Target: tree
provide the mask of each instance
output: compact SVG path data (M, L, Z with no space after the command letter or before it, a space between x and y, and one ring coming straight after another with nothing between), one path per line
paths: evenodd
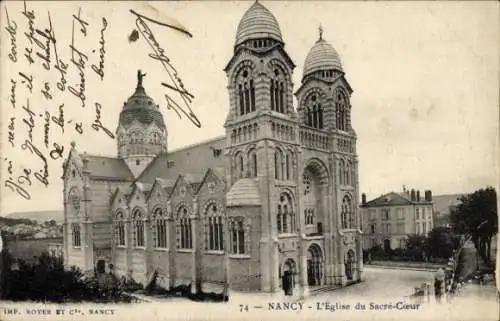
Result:
M491 243L492 237L498 232L497 196L494 187L486 187L488 188L478 190L470 194L462 196L460 199L461 203L451 211L451 221L455 232L461 234L466 234L470 235L479 254L488 265L491 265Z
M407 254L411 259L415 261L419 261L423 260L424 256L424 254L427 250L426 237L422 235L410 235L407 240L406 246Z
M452 256L454 250L458 245L458 239L451 229L446 227L436 227L429 232L427 240L427 245L430 256L440 258L448 258Z

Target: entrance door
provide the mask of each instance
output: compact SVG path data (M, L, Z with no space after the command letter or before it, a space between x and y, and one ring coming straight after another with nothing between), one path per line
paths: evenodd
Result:
M297 270L295 261L292 259L287 259L284 264L284 266L283 271L286 272L288 271L291 276L291 285L293 289L294 285L295 287L296 281Z
M310 286L317 286L322 284L323 274L323 260L321 250L318 245L314 244L308 248L307 266L308 284Z
M355 267L354 268L355 260L355 253L351 250L350 249L347 253L347 257L345 259L345 271L347 279L348 280L353 280L353 276Z
M100 259L100 260L97 261L97 272L100 273L105 273L105 260Z

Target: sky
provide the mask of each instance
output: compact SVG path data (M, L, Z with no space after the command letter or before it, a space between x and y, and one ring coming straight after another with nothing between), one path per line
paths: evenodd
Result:
M430 189L435 194L467 193L489 185L497 186L499 104L498 100L499 12L496 2L313 2L261 1L278 19L287 52L296 65L294 72L294 90L299 88L305 57L318 37L318 26L322 25L324 38L339 52L347 79L354 91L351 98L353 126L358 136L359 173L360 191L366 193L369 199L390 191L401 191L403 185L422 190ZM253 1L203 2L47 2L38 1L26 3L28 11L34 10L36 27L43 30L48 27L49 10L59 58L68 64L67 85L77 88L80 83L79 69L70 62L73 14L86 21L87 37L82 36L80 23L75 25L74 45L89 57L85 70L85 107L69 90L59 91L56 86L61 74L55 69L45 70L40 58L30 65L24 55L25 47L37 49L24 34L29 22L22 14L23 2L2 2L1 48L1 141L2 167L1 212L62 209L62 159L48 161L49 183L46 187L32 176L43 167L40 158L21 148L21 143L28 137L28 127L21 121L28 116L22 108L30 98L30 108L36 113L33 142L48 157L50 150L44 147L44 112L49 111L54 117L63 103L66 123L64 134L54 123L50 128L50 148L54 141L65 148L65 158L73 140L78 151L111 156L116 155L116 141L89 126L96 119L95 102L101 105L101 122L114 133L123 103L134 92L138 68L147 74L143 83L147 93L159 104L168 128L168 145L171 150L225 134L223 125L228 109L227 78L223 69L231 57L238 23ZM158 62L148 57L149 50L144 38L130 43L127 38L135 27L135 19L129 9L162 21L175 20L192 34L192 39L171 29L149 24L160 44L166 51L187 89L195 96L192 107L202 124L201 129L166 108L165 89L160 83L167 79ZM25 168L31 169L31 184L23 184L30 197L29 201L4 185L11 178L15 181ZM106 21L104 51L104 76L102 80L90 67L91 63L99 66L100 38L104 17ZM33 93L29 93L18 72L33 75ZM14 148L8 141L10 117L15 117ZM16 103L14 108L11 102L11 79L16 81ZM54 98L49 100L40 92L46 81ZM78 134L72 126L77 121L83 122L84 134ZM11 25L16 24L16 36L8 33L7 13ZM8 58L15 42L17 63ZM8 173L9 160L13 166ZM51 53L52 65L56 60Z

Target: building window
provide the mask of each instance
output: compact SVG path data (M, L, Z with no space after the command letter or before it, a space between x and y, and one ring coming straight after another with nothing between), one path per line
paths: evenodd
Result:
M222 251L224 242L223 239L223 235L224 235L222 214L220 210L216 204L212 203L206 208L205 215L205 246L206 250Z
M371 224L370 226L371 228L371 232L372 234L376 233L376 225L375 224Z
M137 247L144 247L145 245L144 221L144 216L141 210L136 208L133 212L132 217L133 222L134 240L134 246Z
M342 202L341 209L341 224L343 229L349 229L354 228L354 218L352 206L350 198L347 195L343 198Z
M77 188L72 188L70 191L69 195L69 199L72 207L75 212L79 212L80 208L80 200L81 202L80 194Z
M342 159L340 159L339 164L339 172L338 177L339 175L339 181L340 185L346 185L347 183L345 179L345 175L346 167L345 161Z
M343 91L341 90L337 90L336 112L336 117L337 129L342 131L346 131L348 126L347 121L347 110L348 106L347 103L347 99Z
M168 248L168 226L166 214L166 211L161 208L156 208L153 213L153 226L152 230L154 247L158 248Z
M249 241L246 239L249 232L250 231L246 230L243 222L243 218L236 218L231 220L229 226L230 244L230 248L231 254L248 254L246 243Z
M305 224L308 225L314 225L315 219L315 213L314 209L310 208L305 210Z
M192 249L192 224L191 219L187 210L185 207L181 207L178 211L177 216L177 247L180 249Z
M389 223L385 223L387 224L384 224L384 229L385 227L384 232L386 233L390 233L391 231L390 225L391 226Z
M323 124L323 109L318 97L318 93L312 93L306 100L306 105L305 109L306 113L306 124L311 127L318 129L323 129L324 125Z
M252 149L249 153L249 161L250 159L249 165L249 169L250 177L257 177L257 172L258 174L257 167L257 158L256 151Z
M405 232L405 224L403 223L398 223L397 226L397 232L400 234L404 234Z
M399 242L400 242L399 247L403 249L405 249L407 244L407 240L405 239L400 239Z
M421 231L420 224L421 223L417 223L416 226L416 234L419 235L422 233L419 231Z
M278 233L291 233L294 231L295 223L295 218L294 214L291 200L290 196L286 193L282 193L277 207L277 215L276 213L277 221L277 225Z
M376 220L376 211L374 210L369 210L369 216L370 220Z
M280 113L285 113L285 103L286 105L285 97L286 87L282 73L278 69L274 69L274 77L271 81L270 87L271 105L271 110L276 111Z
M244 160L243 156L241 152L238 152L235 158L235 163L237 176L238 180L239 178L243 178L245 173L244 172Z
M390 209L382 209L381 212L382 210L382 214L383 220L389 220L390 218Z
M240 115L244 115L255 111L255 92L254 83L253 79L250 79L248 71L244 70L242 73L242 77L238 86L239 105L240 109Z
M74 247L80 247L81 245L81 232L80 225L78 224L72 224L72 243Z
M427 232L427 227L426 222L423 222L422 225L422 230L423 234L426 234Z
M400 209L397 209L397 216L399 220L403 220L405 219L404 214L404 212L402 208L398 208Z
M284 174L285 176L284 166L284 162L285 162L283 153L280 149L276 149L275 152L275 179L280 180L281 180L285 179Z
M119 246L125 246L125 230L124 217L122 212L118 212L115 218L115 233L116 245Z

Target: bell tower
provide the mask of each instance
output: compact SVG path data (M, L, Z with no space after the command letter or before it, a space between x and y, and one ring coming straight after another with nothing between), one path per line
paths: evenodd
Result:
M118 157L124 159L134 176L137 177L157 155L167 152L167 131L163 116L159 109L159 105L155 104L152 98L147 95L143 86L143 82L146 75L140 69L137 73L137 85L135 91L124 104L119 119L119 123L116 132L118 140Z
M245 13L239 23L237 30L233 56L225 68L228 79L229 109L225 124L227 140L226 154L230 164L228 181L231 186L243 178L249 178L256 182L262 202L260 211L259 226L253 227L259 231L260 245L261 290L265 292L275 292L280 290L280 281L284 259L280 251L283 245L279 240L281 236L298 237L297 229L298 223L292 214L296 208L291 200L295 198L297 176L298 118L293 106L293 89L292 76L295 65L286 51L280 28L275 16L259 2L255 2ZM283 218L276 217L283 214Z

